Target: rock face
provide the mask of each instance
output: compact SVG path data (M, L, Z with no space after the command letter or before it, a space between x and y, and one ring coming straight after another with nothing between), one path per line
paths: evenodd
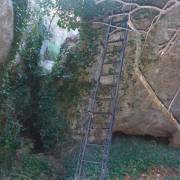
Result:
M10 0L0 0L0 63L4 63L6 59L8 53L13 39L13 10L12 1Z
M169 138L170 144L175 146L180 147L180 130L178 130L180 123L180 93L177 94L176 93L180 87L180 58L179 60L180 48L179 39L177 38L175 43L171 50L163 55L159 55L160 46L159 45L169 40L173 36L173 32L168 30L179 26L179 20L180 12L178 8L168 14L160 21L158 25L149 36L147 43L141 57L140 67L143 74L149 84L150 85L161 102L168 108L172 101L174 96L177 95L172 105L170 111L174 117L178 125L174 125L161 109L157 105L153 100L141 81L136 74L133 67L134 66L135 52L135 48L128 46L126 59L125 72L123 83L121 91L119 107L116 118L117 118L116 123L114 127L114 132L118 131L122 132L126 134L141 135L151 135L155 137L165 137ZM136 37L131 34L129 41L136 41Z
M156 137L167 137L171 145L178 147L180 147L180 92L176 97L169 111L168 108L177 92L180 87L180 61L179 57L180 51L180 43L177 37L176 42L169 52L162 55L159 54L160 46L168 41L173 36L174 32L167 29L179 27L179 19L180 15L179 6L177 8L165 15L151 33L150 33L144 49L142 50L144 41L140 38L142 53L140 57L139 64L140 70L156 96L156 100L154 100L136 73L135 68L135 57L137 46L136 42L137 38L134 31L129 36L129 41L126 53L126 62L124 70L124 77L121 83L121 88L119 94L119 102L116 116L116 120L113 132L121 132L132 135L150 135ZM73 122L73 127L79 129L77 128L81 123L79 120ZM108 77L101 82L104 84L113 81ZM97 64L94 66L98 69L100 58L97 56ZM156 102L157 98L163 106L163 110ZM94 134L94 138L103 136L103 132L101 135ZM97 73L92 73L95 79L97 79ZM175 121L172 121L172 116L174 116Z

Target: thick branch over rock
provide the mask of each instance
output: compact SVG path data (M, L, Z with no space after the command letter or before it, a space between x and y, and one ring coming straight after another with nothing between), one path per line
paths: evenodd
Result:
M128 21L129 29L133 30L134 31L138 31L149 33L152 29L157 23L161 17L163 15L167 13L176 7L180 5L180 1L176 0L171 0L167 1L167 3L161 8L155 6L147 5L140 5L137 3L126 2L122 0L114 0L112 1L117 2L121 4L125 7L132 7L130 11L128 12L117 14L109 16L110 18L113 17L127 16L128 17ZM135 23L133 21L133 14L143 9L146 10L153 10L157 12L158 14L153 19L150 26L146 29L144 31L140 29L136 28ZM107 0L96 0L96 4L99 4L106 1ZM117 28L124 28L122 27L114 26ZM100 23L99 21L98 23Z

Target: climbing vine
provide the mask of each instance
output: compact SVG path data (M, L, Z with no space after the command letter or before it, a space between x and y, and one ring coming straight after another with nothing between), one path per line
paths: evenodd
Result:
M93 29L92 24L92 20L106 15L112 12L112 9L116 9L120 7L115 3L109 2L97 6L94 0L86 0L84 1L80 0L76 1L72 0L66 1L61 1L58 5L56 13L59 17L58 25L62 28L67 28L68 30L73 29L73 30L78 29L79 33L79 38L74 42L75 46L69 49L65 43L62 47L60 51L60 55L56 62L56 65L54 71L59 73L59 79L61 79L62 86L60 88L61 94L60 101L65 102L65 109L69 109L73 102L77 104L79 97L84 95L88 93L90 88L91 84L88 78L88 70L87 72L88 67L92 67L94 60L95 55L99 52L98 48L99 38L103 33L102 29Z

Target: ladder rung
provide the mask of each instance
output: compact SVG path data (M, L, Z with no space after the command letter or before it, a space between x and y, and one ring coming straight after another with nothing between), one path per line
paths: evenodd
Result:
M106 112L100 111L93 111L92 114L99 114L112 115L112 114L113 113L109 112L104 111Z
M109 97L105 98L97 98L97 101L112 101L114 99L112 97Z
M111 84L102 84L102 87L116 87L118 85L115 83Z
M121 38L120 39L108 41L109 44L120 42L123 42L124 40L125 39Z
M105 127L97 128L93 127L90 129L97 130L109 130L111 128Z
M109 73L104 73L100 75L103 76L111 76L118 75L118 73L113 73L115 74Z
M104 127L109 127L110 126L110 122L105 122L104 125L103 123ZM102 125L102 123L95 123L95 121L92 122L98 127L99 126L103 126ZM101 128L102 128L103 127L101 127Z
M120 47L116 50L118 51L107 51L106 54L110 54L119 53L121 52L123 48L121 47Z
M99 146L104 147L104 145L102 144L88 143L87 146Z
M106 54L110 54L119 53L119 51L121 51L121 49L116 51L107 51Z
M83 161L83 162L88 163L97 164L101 164L101 162L94 161L84 160Z
M117 64L121 62L122 61L114 61L110 62L105 62L104 65Z
M91 126L91 129L102 130L107 130L111 128L109 128L110 124L111 123L107 123L107 126L101 127L98 126L97 128L96 124L93 126Z

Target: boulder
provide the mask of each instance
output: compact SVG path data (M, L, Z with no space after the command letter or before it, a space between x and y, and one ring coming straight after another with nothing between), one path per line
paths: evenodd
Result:
M133 48L133 45L130 45L130 40L135 42L137 37L130 33L129 41L129 45L127 49L126 58L126 62L123 82L119 98L119 102L118 109L116 117L116 122L114 128L114 132L118 131L122 132L126 134L139 135L150 135L156 137L165 137L169 138L170 144L180 148L180 131L178 130L180 126L180 92L176 97L169 111L168 108L172 101L176 93L180 87L180 58L179 60L180 48L179 40L178 37L174 45L171 50L163 55L159 55L160 45L165 43L172 37L174 32L168 29L174 29L179 26L179 18L180 14L179 7L177 8L165 15L154 29L149 35L146 45L142 53L140 63L140 68L144 76L149 84L152 88L159 99L170 113L173 115L176 121L176 125L172 122L170 118L159 108L150 95L136 74L133 67L134 65L135 54L136 48Z
M0 0L0 63L4 63L6 60L8 53L10 49L13 38L13 8L12 1L10 0Z

